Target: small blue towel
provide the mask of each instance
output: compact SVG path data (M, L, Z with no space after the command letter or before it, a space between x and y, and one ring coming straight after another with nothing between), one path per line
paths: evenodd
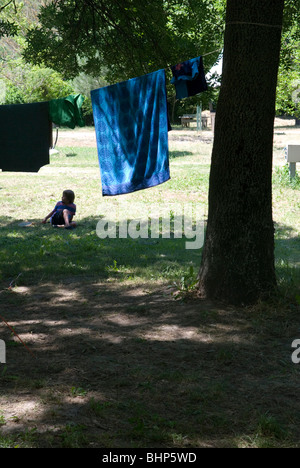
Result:
M91 91L92 102L102 186L102 196L111 196L128 193L158 185L170 179L169 166L168 139L168 123L166 85L165 71L163 69L146 75L113 85Z
M171 67L171 69L173 76L171 83L175 85L176 93L176 99L181 99L192 96L202 92L207 91L208 87L206 81L203 63L203 58L200 56L184 62L183 62Z

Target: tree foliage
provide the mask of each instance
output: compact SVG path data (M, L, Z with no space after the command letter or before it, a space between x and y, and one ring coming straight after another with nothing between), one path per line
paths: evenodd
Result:
M4 23L13 25L13 31L8 31L7 36L0 38L0 53L1 91L0 100L1 104L27 103L48 100L64 96L73 92L73 87L70 82L66 82L58 72L46 67L26 63L22 57L22 52L25 45L25 35L28 29L37 23L37 13L42 2L38 0L29 0L25 3L21 1L8 1L0 3L0 15ZM12 38L11 32L15 33Z
M45 69L52 68L59 72L67 79L75 77L83 73L87 76L102 77L111 83L153 71L159 68L166 68L180 61L214 51L216 52L205 57L205 70L209 70L218 56L218 51L222 48L225 23L226 0L154 0L150 2L139 0L53 0L46 2L39 0L0 0L0 37L13 36L18 46L17 59L22 52L27 62ZM288 113L299 117L300 111L298 92L299 88L300 42L300 0L285 0L285 5L280 65L278 79L276 108L278 113ZM205 93L204 106L208 106L206 101L216 98L210 93ZM7 58L0 43L2 62ZM194 101L190 99L190 105L194 107ZM15 50L15 45L9 50ZM188 103L181 103L186 107Z
M37 18L36 13L40 6L43 0L26 0L26 2L19 0L0 0L0 38L3 36L15 36L18 34L24 34L29 21L32 22L36 21Z
M277 95L276 104L277 113L294 115L296 117L300 117L300 30L300 0L285 0L285 10L283 26L283 30L281 50L281 58L278 77Z
M13 18L8 18L7 15L7 10L10 5L14 7L15 14L17 10L16 3L14 0L9 0L5 1L1 0L0 3L0 37L5 36L13 36L17 34L18 30L18 26L14 23Z
M87 0L71 0L65 1L53 0L41 9L38 26L31 28L27 35L27 47L24 54L26 60L36 64L41 62L58 70L68 77L74 77L81 72L96 75L102 75L102 70L106 69L106 76L110 82L117 81L153 71L159 68L166 68L181 61L219 49L222 45L224 23L223 18L225 7L225 0L155 0L148 2L137 0ZM218 51L207 58L207 67L211 66L218 56Z
M64 81L59 73L49 68L43 68L36 66L31 67L22 65L20 60L20 66L15 69L15 73L14 80L7 81L5 102L6 104L25 103L45 101L69 95L73 92L73 86L68 82Z
M281 62L279 69L276 102L276 110L278 114L285 114L292 115L298 118L300 117L300 40L292 43L292 48L287 34L286 36L286 43L283 43L283 53L286 55Z
M111 83L153 71L159 68L166 68L176 63L198 55L202 55L222 48L225 23L226 0L154 0L147 2L140 0L52 0L40 8L39 24L30 28L27 34L27 44L24 54L26 60L34 64L43 64L59 71L67 78L74 77L83 72L88 75L103 76ZM282 45L277 97L277 112L298 114L299 106L294 98L299 76L300 14L300 0L285 0ZM218 56L218 52L205 57L205 67L208 72Z
M5 36L12 36L16 35L18 31L18 26L13 23L8 21L0 20L0 37Z

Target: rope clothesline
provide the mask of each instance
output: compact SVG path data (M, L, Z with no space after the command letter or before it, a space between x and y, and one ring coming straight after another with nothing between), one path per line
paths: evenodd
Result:
M263 27L268 27L273 28L282 29L282 25L276 25L261 23L252 22L234 21L229 21L231 22L227 22L226 25L251 25ZM219 52L223 51L223 48L220 48L213 51L203 54L202 57L203 57Z
M263 27L268 27L273 28L282 29L282 25L276 25L261 23L252 22L234 21L229 21L231 22L227 22L226 25L251 25ZM203 57L219 52L223 51L223 48L220 48L213 51L203 54L202 57Z
M235 21L231 21L226 23L226 27L228 25L251 25L263 27L268 27L273 28L282 29L282 25L276 25L261 23L251 22ZM202 57L203 57L219 52L223 51L223 48L222 48L203 54Z
M213 51L203 54L202 57L203 57L213 54L217 52L220 52L224 49L222 48L218 49L217 49Z
M282 25L276 25L260 23L251 22L235 21L229 21L231 22L227 22L226 25L240 25L238 24L245 25L252 25L256 26L265 27L275 28L282 29Z
M228 25L251 25L263 27L268 27L273 28L282 29L282 25L276 25L261 23L251 22L235 21L231 21L226 23L226 27ZM222 48L203 54L202 57L204 57L213 54L217 52L222 52L223 50L223 48Z

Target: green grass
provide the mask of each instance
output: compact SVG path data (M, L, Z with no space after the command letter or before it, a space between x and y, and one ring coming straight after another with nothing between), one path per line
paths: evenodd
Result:
M191 266L196 272L200 262L201 250L185 250L185 239L117 239L99 239L96 234L97 222L101 219L109 220L113 209L126 201L126 212L122 216L132 219L144 208L159 213L160 207L170 203L192 203L206 215L209 177L209 157L211 145L199 142L174 141L170 146L171 181L157 187L120 197L102 197L100 177L96 150L92 148L61 148L59 154L51 156L51 163L36 174L12 173L0 173L0 281L9 282L20 274L18 284L30 284L38 281L71 276L86 276L106 279L110 277L122 281L179 281L188 276ZM299 243L300 223L299 219L300 199L299 183L288 183L286 169L276 169L273 182L274 216L276 224L276 262L280 283L291 283L291 276L298 280L300 248ZM74 231L54 230L48 225L40 225L40 220L51 210L65 188L72 188L76 195L78 229ZM32 227L19 227L20 222L27 220L35 222Z
M287 180L285 168L275 170L273 180L273 206L275 226L276 268L281 296L270 303L259 304L253 309L237 310L164 300L165 287L159 298L150 294L157 286L176 285L180 297L193 288L201 257L201 250L185 250L185 238L99 239L95 231L99 220L112 220L112 210L118 206L120 197L102 197L96 149L91 148L60 148L60 153L51 158L51 164L36 174L0 173L0 303L17 333L23 336L40 356L35 364L17 339L5 328L8 359L6 367L0 368L1 401L26 401L26 394L37 404L28 421L28 414L0 408L0 429L12 423L12 416L23 428L0 436L0 447L175 447L179 448L209 446L242 447L291 447L298 444L299 413L296 399L299 374L299 368L291 363L291 343L300 328L296 306L300 301L300 216L300 191L298 183ZM157 187L124 196L124 219L143 215L151 208L157 211L163 204L192 202L206 214L207 208L211 144L184 140L170 142L171 181ZM52 208L65 188L74 189L76 196L78 229L72 231L54 229L39 222ZM75 280L78 302L76 312L76 298L68 302L47 304L56 284L68 287L69 280ZM132 291L143 284L143 295L131 298L121 291ZM19 227L21 221L34 221L31 227ZM174 337L165 337L169 327ZM77 286L83 281L84 293ZM63 411L70 411L66 420Z
M276 185L279 185L283 187L295 189L300 189L300 177L298 173L296 171L295 177L291 178L290 177L288 164L284 165L286 166L280 167L276 167L274 177L274 181Z
M70 149L66 148L51 158L51 164L36 174L1 174L0 210L0 279L9 281L21 273L18 284L29 284L41 279L46 280L53 276L60 277L78 275L92 276L102 278L112 277L121 280L159 280L163 277L172 280L178 279L188 270L190 265L197 266L200 260L200 251L185 250L185 239L130 239L99 239L96 233L97 222L103 217L108 220L112 210L119 202L118 197L102 198L100 176L95 149L82 148ZM205 207L202 198L199 202L199 194L204 198L208 185L208 172L205 164L204 174L198 174L188 166L183 170L177 165L171 181L149 190L132 194L126 200L129 211L125 212L128 219L136 218L138 208L156 210L163 204L167 194L171 203L191 201ZM43 225L39 222L53 207L66 187L71 187L76 195L78 229L74 231L54 230L49 224ZM176 163L196 158L184 155L176 158ZM19 227L23 220L35 222L32 227ZM68 174L66 183L66 170Z

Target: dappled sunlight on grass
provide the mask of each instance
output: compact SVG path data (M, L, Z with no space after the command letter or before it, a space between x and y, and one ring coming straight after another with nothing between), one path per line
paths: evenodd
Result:
M166 448L213 447L299 447L300 427L298 396L300 370L291 360L292 340L299 337L300 245L299 189L284 185L275 177L273 185L277 279L280 287L279 294L249 308L238 309L199 300L193 290L203 249L187 250L185 237L176 238L172 229L169 238L158 237L136 238L99 238L96 232L98 220L113 221L113 209L119 205L118 197L101 197L100 175L95 147L76 147L71 141L37 174L0 173L0 303L1 315L36 356L32 356L7 326L1 321L1 337L6 343L7 365L0 367L0 447L158 447ZM121 197L128 202L120 219L148 218L148 207L157 213L163 204L193 202L206 218L212 134L177 129L170 137L171 180L159 186ZM41 224L41 220L54 206L65 188L74 189L76 197L78 228L70 231ZM278 145L276 161L282 156ZM25 221L31 221L29 226L20 225Z

